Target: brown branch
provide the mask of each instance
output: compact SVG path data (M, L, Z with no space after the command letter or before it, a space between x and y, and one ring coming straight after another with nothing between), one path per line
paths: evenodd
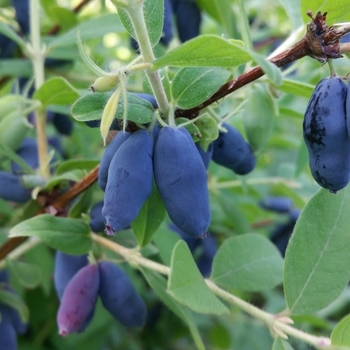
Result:
M345 50L345 47L339 44L339 39L346 34L350 32L350 26L346 25L341 27L329 26L326 25L326 13L322 14L319 11L313 19L311 11L307 14L312 18L312 22L307 27L307 34L298 42L295 45L269 60L278 67L280 67L304 57L309 56L318 60L324 64L330 58L337 58L342 57L340 53ZM176 117L185 117L191 119L195 118L202 109L214 103L242 87L256 80L265 74L263 70L258 66L244 73L225 84L213 95L207 100L201 104L191 109L186 110L180 109L176 109Z
M76 183L66 192L62 195L55 199L50 203L50 201L39 210L37 214L38 215L48 212L52 213L53 208L57 213L61 212L64 207L70 203L72 199L73 199L92 185L93 185L97 178L99 166L97 166L89 172L82 180ZM29 237L15 237L11 238L0 247L0 260L4 259L8 254L24 242Z

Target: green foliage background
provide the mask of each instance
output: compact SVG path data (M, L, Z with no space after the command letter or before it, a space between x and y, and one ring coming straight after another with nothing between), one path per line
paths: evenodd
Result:
M209 166L208 179L211 198L212 222L209 230L218 240L220 247L214 261L212 280L219 286L267 312L278 314L289 308L296 327L311 333L331 337L334 345L349 346L350 268L349 256L350 198L349 187L333 195L315 185L309 170L306 147L302 138L303 114L315 83L329 75L328 67L310 58L304 58L280 72L264 59L279 45L285 48L287 38L300 39L310 18L305 15L307 10L328 12L328 24L350 21L350 1L323 1L197 0L203 14L202 35L196 40L180 46L178 39L174 39L168 51L159 44L154 48L157 59L153 67L160 70L165 82L169 79L175 83L166 90L182 108L191 108L208 98L230 76L236 76L257 63L262 66L267 75L212 106L214 115L226 117L236 111L228 121L245 135L254 149L258 160L256 169L247 176L241 177L213 163ZM10 258L1 263L9 268L13 285L22 298L21 302L11 300L7 294L0 294L0 299L16 304L24 318L29 317L29 331L19 338L19 350L64 349L201 349L278 350L291 348L301 350L310 349L306 343L290 338L289 343L281 338L274 339L265 325L218 298L210 291L200 275L186 245L161 222L165 212L155 192L131 229L119 233L114 241L128 247L140 244L142 255L171 267L170 280L144 267L139 272L108 249L93 245L95 254L116 260L122 264L147 304L150 317L145 329L129 331L123 328L98 304L93 321L86 331L63 339L57 334L56 317L58 302L52 283L53 263L55 248L77 255L90 250L92 245L88 232L87 215L92 204L103 198L103 192L96 185L79 197L69 211L69 218L58 218L44 215L31 218L37 207L15 207L0 199L0 244L8 238L26 235L40 238L43 242L29 250L19 259ZM76 43L78 31L89 55L102 69L111 70L118 65L130 62L134 55L130 47L129 36L109 3L95 0L77 15L70 14L71 2L42 0L41 26L43 34L57 22L61 23L62 31L55 37L42 37L50 48L47 57L70 59L73 63L65 67L46 69L46 83L33 96L50 109L69 113L71 105L80 97L72 110L75 131L71 137L62 137L67 158L46 185L49 190L63 181L78 181L97 164L104 150L98 129L90 129L82 121L94 119L100 115L109 93L95 94L92 101L88 87L96 78L81 60ZM266 195L287 196L293 199L295 207L302 210L284 260L268 239L275 225L288 220L285 216L268 212L258 207L258 201ZM0 104L11 107L0 116L0 128L19 101L5 101L13 86L16 76L32 77L30 61L19 56L15 59L0 61L0 76L10 75L11 79L0 89ZM136 98L130 119L139 122L148 122L152 117L149 106ZM7 24L15 24L9 1L1 0L0 5L0 30L5 33ZM131 74L128 86L128 92L150 91L141 72ZM8 169L8 159L16 157L6 143L9 138L0 132L1 168ZM349 74L349 62L346 57L333 62L339 76ZM34 136L34 131L20 126L8 133L12 143L21 136L19 130ZM194 77L201 78L190 86L195 95L182 94ZM21 105L29 108L33 102L23 99ZM54 131L49 124L47 134L53 135ZM24 42L13 37L23 49ZM157 42L157 32L151 42ZM212 66L206 69L192 66ZM150 214L152 205L157 209Z

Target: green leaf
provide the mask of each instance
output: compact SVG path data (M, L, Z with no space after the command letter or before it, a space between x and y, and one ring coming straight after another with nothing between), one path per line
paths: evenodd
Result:
M332 332L331 337L331 344L334 346L345 346L350 347L350 315L347 315L336 325Z
M287 94L305 97L305 98L309 99L315 88L315 86L314 85L299 81L284 79L283 84L277 87L280 90L286 93Z
M185 66L228 67L234 67L252 60L250 56L241 45L241 41L226 40L218 36L212 35L202 35L186 42L180 46L170 51L166 54L158 59L153 64L153 69L158 69L165 66Z
M38 286L41 282L42 278L40 269L38 265L26 262L16 260L8 259L6 261L8 267L12 274L14 274L20 283L26 288L34 288Z
M68 172L76 169L89 171L96 167L99 163L100 161L99 159L93 160L95 159L71 159L60 163L57 169L56 170L56 175L60 175L66 172Z
M90 93L78 99L73 105L71 111L73 117L78 121L82 122L101 119L104 107L112 93L108 92L100 93L96 92L94 93ZM132 94L127 94L128 104L128 108L127 119L139 124L145 124L151 122L154 117L154 111L151 104L147 101ZM123 103L123 99L119 99L118 106L115 115L116 118L122 119L124 111Z
M218 285L228 290L235 289L250 291L259 291L271 289L283 281L283 260L277 248L266 238L257 234L244 234L227 239L220 247L213 260L212 273L212 280Z
M68 217L73 218L80 218L82 213L86 213L89 209L91 206L93 196L94 188L90 187L86 190L79 196L75 200L72 204L69 210Z
M296 0L292 1L288 0L279 0L279 1L284 8L287 15L290 19L291 20L293 29L296 30L302 25L302 21L300 11L300 0Z
M155 185L154 184L153 189L151 196L147 200L142 207L138 216L131 225L135 233L138 243L141 247L146 246L152 239L154 233L159 227L163 221L166 213L166 210L163 202Z
M189 307L193 310L200 313L220 315L228 312L227 307L210 291L193 259L192 255L187 245L184 241L179 241L174 248L171 263L171 271L168 283L168 292L179 302Z
M0 302L7 305L11 307L18 311L19 314L22 322L27 323L29 319L29 310L23 299L16 293L15 292L3 289L0 289Z
M257 151L266 145L272 133L274 124L274 118L276 114L276 107L275 102L271 95L267 89L267 85L263 84L256 84L251 87L247 97L248 103L245 104L244 115L244 119L243 119L245 131L248 139L248 142L254 151Z
M208 13L224 27L229 37L235 37L235 15L233 11L232 6L229 0L210 0L212 1L204 0L197 0L197 2L202 9L203 9Z
M166 282L165 278L154 272L141 267L141 271L146 279L148 283L155 292L168 308L176 314L180 318L185 322L189 328L198 350L206 350L202 340L196 324L195 323L192 314L188 308L176 302L166 291Z
M293 350L292 346L286 341L278 337L279 338L276 338L273 344L272 350Z
M311 18L306 15L307 10L312 10L314 17L319 10L321 13L328 12L327 19L327 24L331 25L337 22L345 22L350 20L350 9L349 4L350 6L349 0L301 0L301 4L300 9L302 18L305 24L311 22Z
M308 314L313 313L327 306L339 296L347 284L350 278L350 255L345 247L350 246L350 237L348 230L350 223L350 185L335 195L324 189L320 189L310 200L304 208L297 222L286 252L284 275L284 289L287 304L292 314Z
M81 180L86 174L86 172L82 170L78 169L76 169L68 172L53 176L48 180L45 186L45 188L49 190L54 188L55 186L59 185L63 182L71 181L73 182L77 182Z
M4 23L5 22L0 21L0 33L4 34L4 35L12 40L16 43L23 49L26 47L26 42L16 33L14 29ZM1 53L1 49L0 47L0 51Z
M76 25L77 25L77 18L76 13L75 13L68 9L53 4L53 5L48 8L47 9L48 14L54 22L59 23L60 25L61 30L65 32L70 29Z
M143 3L143 7L144 17L149 38L152 46L155 46L159 41L162 34L163 27L164 9L164 0L145 0ZM132 37L136 39L135 32L130 18L128 12L124 9L118 6L118 12L120 19L123 24L125 28Z
M159 251L159 254L161 259L165 265L170 266L171 262L172 252L176 244L180 240L180 236L171 230L166 222L164 221L161 226L159 230L157 230L153 237L153 239Z
M200 138L199 143L203 150L207 150L209 144L218 138L218 130L217 123L213 117L209 116L203 116L203 117L196 121L196 125L198 128L201 135L201 140Z
M52 288L53 288L52 279L52 272L54 269L54 261L51 248L49 248L45 243L37 245L25 253L25 258L32 263L37 265L40 269L41 275L41 286L44 291L46 295L49 295Z
M69 105L76 101L79 96L79 94L70 83L63 78L57 77L51 79L47 81L33 94L33 99L40 100L44 108L51 104L58 105Z
M8 153L9 149L14 151L18 149L22 142L25 137L32 128L27 119L22 115L20 109L0 120L0 138L1 150ZM28 163L25 168L28 169Z
M78 34L79 32L80 38L83 42L88 40L101 39L105 34L110 33L115 33L124 32L125 30L123 26L118 19L118 15L114 13L112 14L102 15L85 21L75 27L62 35L56 38L50 42L49 48L54 48L62 46L76 45L77 41Z
M0 62L0 76L22 77L30 77L32 73L32 66L31 62L27 59L17 59L11 58L13 59L1 59Z
M35 174L35 172L26 162L11 149L7 146L0 143L0 159L2 158L1 155L2 155L16 163L20 165L25 173L34 174ZM0 127L1 129L1 125L0 123Z
M172 81L172 96L177 106L183 109L189 109L202 103L214 94L227 80L231 74L230 72L222 68L213 67L209 68L205 67L184 67L177 72Z
M43 214L24 221L11 228L9 233L9 237L17 237L34 236L39 238L53 248L69 254L78 255L86 253L91 249L92 243L91 239L89 235L90 231L88 224L82 221L75 219L61 217L57 217L47 214Z
M269 61L263 56L251 50L245 49L245 50L252 58L261 68L267 76L273 85L280 86L283 82L283 78L280 69L275 65Z

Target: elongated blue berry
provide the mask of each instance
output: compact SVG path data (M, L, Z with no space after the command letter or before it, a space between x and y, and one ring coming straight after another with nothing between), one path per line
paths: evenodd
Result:
M102 157L99 169L98 178L98 183L102 190L104 191L106 187L107 183L108 175L108 170L112 159L116 152L119 148L128 138L131 134L132 133L126 132L118 132L117 134L112 140L107 147Z
M91 229L95 232L103 232L105 228L105 219L103 215L102 216L103 201L100 201L95 204L91 209L90 214L90 220L91 218L90 225Z
M245 141L243 137L237 129L227 123L223 123L223 126L226 128L227 132L220 132L218 138L214 141L213 160L216 163L232 170L239 175L243 175L247 174L253 170L256 164L256 160L251 148L249 144Z
M8 172L0 170L0 197L6 200L20 203L27 202L31 197L31 191L23 186L21 182L21 178L20 175L8 173Z
M91 264L84 267L77 272L70 281L64 291L61 301L57 316L57 321L60 335L65 336L73 332L78 332L87 319L89 315L94 309L98 293L100 281L99 274L99 270L97 264Z
M309 164L313 177L318 184L334 193L343 188L349 183L350 177L350 139L347 130L346 107L347 87L341 79L336 77L322 79L317 85L308 104L304 117L303 130L304 139L308 149L309 157Z
M115 264L111 262L99 262L100 278L100 282L99 295L104 307L123 325L128 328L144 326L146 318L147 312L146 306L142 298L137 293L132 283L126 273Z
M69 282L78 271L84 267L88 265L88 259L87 254L81 255L72 255L64 253L60 251L56 251L55 259L54 274L54 286L58 297L61 300L64 291Z
M207 185L206 169L197 149L189 132L184 128L177 128L167 127L160 129L156 143L154 153L154 174L157 187L172 222L181 230L187 234L194 236L202 236L206 234L211 218L209 203L209 195Z
M288 197L267 196L264 198L259 203L259 204L262 208L278 213L285 213L289 212L292 208L293 207L293 203L292 199Z
M6 305L2 304L0 304L0 349L7 350L17 350L17 337L15 329L12 320L12 309Z
M152 192L153 178L152 166L153 148L153 138L148 131L142 130L137 130L119 147L112 159L109 167L107 185L105 191L104 204L102 212L106 220L106 230L107 234L112 234L130 225L137 216L143 204Z

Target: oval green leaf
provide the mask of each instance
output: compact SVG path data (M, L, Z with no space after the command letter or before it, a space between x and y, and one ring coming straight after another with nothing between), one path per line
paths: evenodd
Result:
M183 109L189 109L200 104L209 98L224 84L231 74L230 72L222 68L214 67L184 67L177 72L172 82L172 96L177 106Z
M182 67L189 66L224 67L234 67L252 60L250 56L240 44L240 41L228 41L218 36L212 35L202 35L186 42L180 46L170 51L166 54L158 59L153 64L153 69L158 69L165 66L178 66Z
M108 92L100 93L96 92L94 93L90 93L79 98L73 105L71 111L73 118L82 122L94 120L100 120L105 106L112 93ZM154 111L151 104L147 101L132 94L127 94L128 105L127 120L129 120L139 124L145 124L151 122L154 117ZM124 107L123 98L119 99L117 110L116 109L115 118L123 119Z
M182 319L189 328L192 336L196 344L198 350L206 350L202 340L197 326L195 322L192 314L188 308L180 304L169 295L166 291L166 281L164 277L158 274L153 271L141 268L141 272L142 272L147 281L150 286L169 309L175 313L178 317Z
M60 77L56 77L51 79L47 81L34 93L33 98L34 99L41 101L42 105L45 107L49 105L69 105L76 101L79 96L79 94L75 89L69 82L64 79Z
M350 278L350 255L346 247L350 246L349 228L350 224L350 185L335 195L324 189L320 189L310 200L303 210L297 222L286 252L284 275L284 289L287 304L292 314L309 314L323 309L338 297L346 286Z
M248 291L260 291L270 289L282 282L283 276L283 260L277 248L266 238L257 234L246 234L233 237L228 239L222 244L214 258L212 270L212 280L218 285L226 289L238 289Z
M152 239L154 233L159 227L163 221L166 213L166 209L158 191L154 184L153 190L150 196L143 205L137 217L131 225L134 231L139 245L142 247L148 244Z
M331 336L331 344L335 346L345 346L350 348L350 315L348 315L342 319L336 326L333 330Z
M247 97L248 103L245 104L243 124L244 122L244 127L248 140L248 142L254 151L257 151L266 145L272 133L274 124L274 120L276 113L276 108L275 103L265 84L255 84L250 90Z
M42 278L40 269L38 265L26 262L8 259L6 262L8 267L12 274L14 274L20 283L26 288L34 288L38 286L41 282Z
M9 233L9 237L17 237L34 236L39 238L53 248L68 254L77 255L86 253L92 248L92 243L90 235L90 229L87 223L79 220L69 218L57 217L47 214L43 214L24 221L18 224L11 229Z
M227 308L210 290L204 280L200 272L186 243L181 240L175 245L171 261L171 271L168 283L168 292L180 303L186 305L193 310L200 313L220 315L229 312Z

